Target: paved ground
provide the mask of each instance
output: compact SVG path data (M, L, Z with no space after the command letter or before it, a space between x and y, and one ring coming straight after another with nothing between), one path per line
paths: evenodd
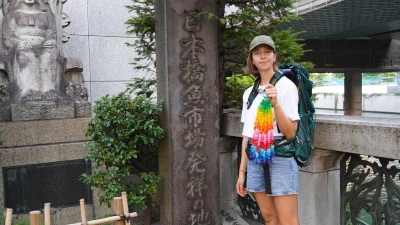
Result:
M250 219L243 217L242 217L248 224L249 225L262 225L262 224ZM157 223L153 223L152 225L161 225L160 222L155 222ZM243 225L245 224L240 224Z
M245 224L239 224L242 225L261 225L263 224L258 222L242 216L241 217L245 222ZM152 225L161 225L161 223L159 222L155 222L157 223L153 223Z
M250 225L263 225L263 224L253 220L247 218L242 216L243 219Z

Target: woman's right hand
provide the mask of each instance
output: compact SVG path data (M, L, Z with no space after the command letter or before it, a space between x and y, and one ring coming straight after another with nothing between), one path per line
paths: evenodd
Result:
M244 196L249 193L248 192L246 188L244 187L245 177L245 173L241 171L239 171L239 175L236 186L237 192L240 196L244 197Z

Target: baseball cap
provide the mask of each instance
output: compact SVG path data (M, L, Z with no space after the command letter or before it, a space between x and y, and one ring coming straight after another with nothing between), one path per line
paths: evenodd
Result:
M249 51L250 51L259 45L264 44L268 45L273 48L274 52L275 50L275 45L271 37L266 35L261 35L256 37L255 37L250 44L250 48Z

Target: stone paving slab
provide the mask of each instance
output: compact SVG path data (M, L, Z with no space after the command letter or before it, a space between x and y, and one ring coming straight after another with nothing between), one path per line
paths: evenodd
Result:
M225 209L221 210L221 219L222 225L249 225L241 216L232 210L230 209Z

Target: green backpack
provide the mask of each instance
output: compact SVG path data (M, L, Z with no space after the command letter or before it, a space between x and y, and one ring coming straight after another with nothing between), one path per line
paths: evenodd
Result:
M298 165L302 167L310 164L312 160L313 148L313 141L315 126L315 108L311 99L313 82L309 78L309 72L302 66L296 63L286 64L279 66L280 70L276 72L269 82L275 86L275 85L283 75L291 80L297 87L299 96L299 102L298 111L300 119L298 123L298 126L295 137L289 140L288 139L284 139L277 144L275 144L275 155L283 157L294 157ZM255 82L253 89L248 98L247 107L249 109L254 99L258 95L259 77Z

